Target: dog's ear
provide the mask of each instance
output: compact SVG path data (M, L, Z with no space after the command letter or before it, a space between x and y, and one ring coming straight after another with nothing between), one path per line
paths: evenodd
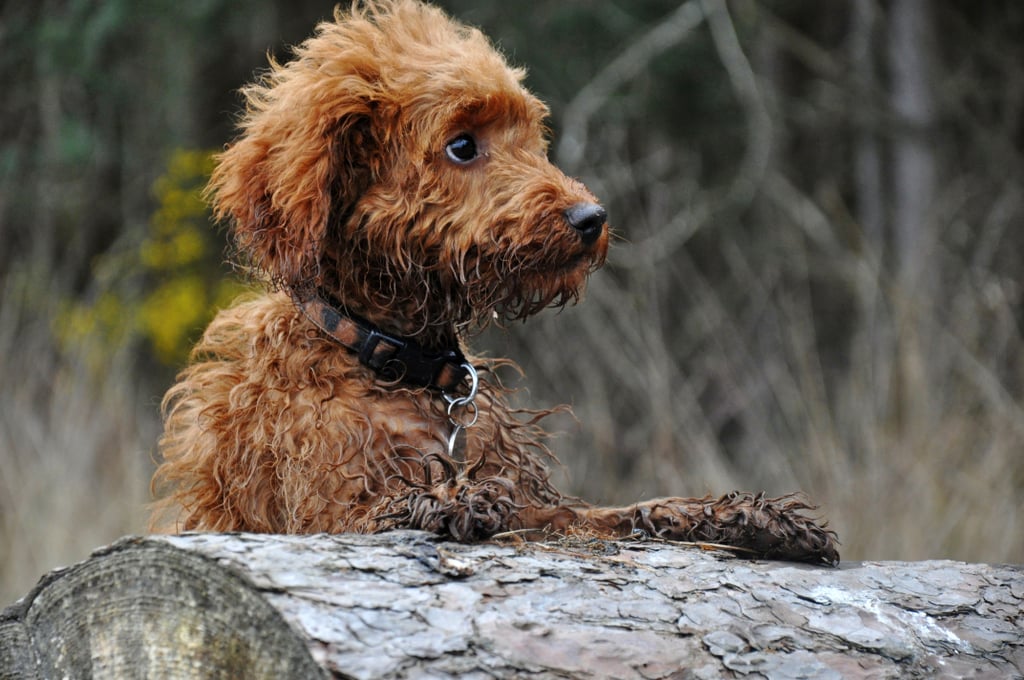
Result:
M228 223L236 248L248 264L282 288L293 289L315 284L329 224L348 213L373 180L372 158L377 145L373 137L373 113L365 77L351 73L327 76L302 51L309 43L299 49L299 58L283 66L274 64L261 81L245 89L248 107L239 125L242 134L216 158L216 166L206 191L217 220Z

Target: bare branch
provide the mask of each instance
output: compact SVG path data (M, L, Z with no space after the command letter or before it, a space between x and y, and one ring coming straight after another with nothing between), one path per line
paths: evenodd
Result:
M560 165L568 170L577 166L582 159L587 140L587 129L591 118L607 101L618 88L638 75L655 57L682 41L704 18L704 12L698 0L690 0L629 46L590 81L567 106L563 118L563 127L556 156Z

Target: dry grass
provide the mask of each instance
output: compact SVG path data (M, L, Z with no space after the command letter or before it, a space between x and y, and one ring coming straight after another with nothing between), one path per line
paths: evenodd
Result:
M121 348L109 348L109 353L82 346L74 355L60 352L50 331L57 305L41 282L53 282L49 277L12 271L0 285L0 411L0 603L6 604L23 594L48 570L84 558L91 551L122 535L143 532L156 416L154 400L142 394L130 355Z

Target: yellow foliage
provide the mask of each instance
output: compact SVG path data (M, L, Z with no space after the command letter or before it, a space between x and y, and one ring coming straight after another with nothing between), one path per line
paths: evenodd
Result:
M211 300L211 308L215 310L220 310L232 305L241 297L252 292L252 288L238 280L231 278L224 278L218 282Z
M192 331L200 326L204 319L208 302L202 279L197 275L191 274L172 278L160 285L142 301L138 314L141 332L149 339L158 358L167 364L179 358L183 347L188 345Z
M203 235L186 223L179 232L170 234L168 238L160 239L147 239L140 248L140 258L144 267L154 270L169 270L193 263L202 258L206 252L206 243Z
M139 337L147 341L157 359L168 364L181 363L187 356L190 346L217 309L228 304L246 289L240 282L225 277L219 266L221 249L201 194L213 166L212 153L204 150L178 149L170 155L165 172L154 182L153 191L156 207L130 266L117 265L113 255L99 260L95 269L109 268L113 261L118 274L107 288L93 300L69 303L55 322L55 331L65 346L96 346L101 352ZM140 295L138 281L140 277L143 282Z
M120 346L133 331L131 317L119 296L108 290L91 303L75 302L67 302L63 305L54 322L54 332L63 347L78 347L87 346L91 350L94 346L97 351Z
M196 339L196 335L209 320L215 310L225 307L248 289L240 283L229 279L221 281L211 288L206 286L201 276L197 274L179 276L168 280L158 287L144 299L138 312L141 333L150 340L157 358L168 364L182 360Z
M155 181L153 190L158 206L151 219L149 232L141 247L140 255L143 266L150 270L171 271L201 260L208 252L209 232L208 210L201 196L202 189L213 168L212 156L208 151L178 150L170 157L166 173Z

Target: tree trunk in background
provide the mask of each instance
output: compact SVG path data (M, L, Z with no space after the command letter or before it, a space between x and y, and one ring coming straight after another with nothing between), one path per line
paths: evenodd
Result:
M928 141L935 122L935 106L932 88L931 51L934 39L929 0L893 0L889 14L888 55L890 68L892 109L897 118L892 153L892 226L898 281L909 295L927 297L936 294L935 267L928 264L933 260L937 243L935 219L936 179L933 145Z
M896 408L901 429L911 437L926 433L938 415L930 411L931 402L918 396L930 393L940 376L929 375L930 362L925 357L936 349L928 345L934 305L940 297L938 268L935 264L938 242L937 226L935 154L929 138L936 118L931 76L931 51L934 41L929 0L893 0L889 13L888 29L888 53L892 110L896 118L892 140L891 221L894 262L893 278L895 295L893 302L899 336Z
M870 106L865 106L860 118L855 120L857 127L854 139L854 172L856 215L868 248L873 256L880 257L885 251L884 222L884 209L885 195L883 187L882 157L877 131L879 122L876 109ZM850 44L850 57L856 77L855 85L862 93L861 101L872 102L880 89L875 58L877 43L877 11L873 1L855 1L851 3L852 13Z
M893 407L892 379L895 342L892 326L887 320L892 310L886 303L882 285L885 274L893 262L889 232L886 219L887 189L881 132L883 128L883 103L879 95L885 90L879 74L882 18L874 1L855 1L850 3L852 13L848 49L854 75L852 87L859 100L865 103L853 118L854 129L852 133L854 204L855 217L861 231L860 266L857 271L856 292L861 323L856 326L853 364L861 367L864 394L871 395L870 404L862 413L869 423L863 431L872 431L874 423L886 423ZM870 441L862 441L861 456L875 444Z

